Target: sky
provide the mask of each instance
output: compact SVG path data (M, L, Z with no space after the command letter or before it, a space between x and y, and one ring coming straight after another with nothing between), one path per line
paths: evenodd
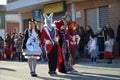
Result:
M0 5L6 5L7 4L7 0L0 0Z

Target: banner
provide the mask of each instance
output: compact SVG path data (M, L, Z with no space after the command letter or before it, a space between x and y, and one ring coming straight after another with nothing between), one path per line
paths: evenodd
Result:
M33 19L37 20L35 21L40 21L41 17L41 11L39 10L33 10Z
M61 1L63 2L58 2L45 5L44 6L44 13L48 14L54 12L59 12L66 11L65 1Z

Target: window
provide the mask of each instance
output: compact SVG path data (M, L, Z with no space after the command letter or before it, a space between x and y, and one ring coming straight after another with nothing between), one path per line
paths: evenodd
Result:
M97 28L102 28L107 24L109 23L109 7L107 6L103 6L105 7L102 7L91 9L86 10L86 21L87 25L90 25L94 32L95 34L97 30Z
M5 13L4 12L0 12L0 29L5 29Z

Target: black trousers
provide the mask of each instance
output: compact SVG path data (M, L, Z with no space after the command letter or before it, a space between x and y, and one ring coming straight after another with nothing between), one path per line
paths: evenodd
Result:
M55 44L52 49L48 56L48 62L49 72L52 71L56 71L57 63L57 45Z

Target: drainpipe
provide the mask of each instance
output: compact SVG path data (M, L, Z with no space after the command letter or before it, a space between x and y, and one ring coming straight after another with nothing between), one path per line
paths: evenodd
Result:
M21 12L19 12L19 17L20 15L19 22L19 32L22 33L22 28L23 30L22 23L22 19Z
M72 17L72 21L75 21L75 14L74 3L71 4L71 9Z

